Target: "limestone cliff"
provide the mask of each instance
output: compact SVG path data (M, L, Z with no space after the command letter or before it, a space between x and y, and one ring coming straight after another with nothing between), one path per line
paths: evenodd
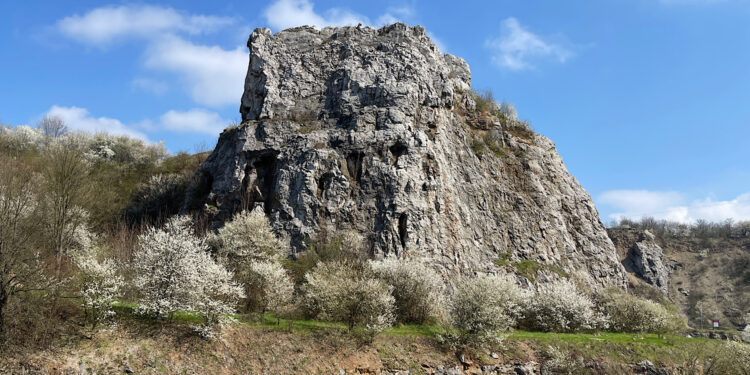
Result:
M460 58L442 53L433 45L422 27L394 24L377 30L369 27L314 28L300 27L272 34L269 29L256 29L249 38L250 61L241 104L242 124L223 132L213 153L200 168L184 208L200 208L219 224L243 207L262 206L278 233L289 239L294 252L303 249L305 240L323 231L353 229L364 235L373 255L423 257L445 273L484 272L530 264L539 279L575 274L595 285L624 285L626 275L589 195L567 171L552 142L512 118L499 116L471 93L470 67Z

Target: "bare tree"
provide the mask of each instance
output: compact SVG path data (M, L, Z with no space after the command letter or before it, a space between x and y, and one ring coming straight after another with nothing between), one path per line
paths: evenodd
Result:
M37 123L37 127L42 130L44 137L56 138L64 136L68 133L69 129L62 118L55 116L46 115Z
M3 166L0 170L0 339L4 339L5 315L5 310L11 298L20 293L46 289L47 283L44 277L44 271L43 262L46 254L40 252L39 239L44 234L39 217L39 208L36 191L38 184L31 169L15 160L7 158L0 158L0 162Z
M74 147L63 143L51 148L45 158L43 172L46 184L47 203L49 207L48 215L51 243L51 248L55 250L56 258L55 275L59 276L65 251L72 243L75 231L83 224L86 218L82 206L90 196L91 188L88 178L89 166L82 153Z

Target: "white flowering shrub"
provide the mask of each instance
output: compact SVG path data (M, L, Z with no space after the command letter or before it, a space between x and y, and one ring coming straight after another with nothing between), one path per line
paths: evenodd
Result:
M512 328L521 314L521 305L527 294L520 288L510 276L504 275L481 275L473 278L464 277L456 283L452 299L449 308L449 316L452 324L458 331L458 337L452 338L452 345L481 347L487 345L499 344L508 330Z
M607 327L607 321L605 316L595 310L593 301L578 290L574 283L568 280L561 280L537 285L536 291L525 304L523 326L531 330L569 332L573 331L598 329Z
M444 298L445 284L438 274L431 268L420 262L408 260L390 259L371 262L371 266L377 277L392 287L392 293L395 300L396 312L399 321L405 322L423 323L432 318L442 318L443 314L442 308L445 304Z
M226 314L234 312L237 301L245 296L241 286L232 280L233 275L223 266L212 259L204 242L193 234L190 227L190 219L184 216L178 216L169 220L163 229L149 228L139 238L139 251L135 254L133 264L134 277L133 284L140 296L138 312L170 319L177 310L203 314L205 321L202 331L205 335L216 330Z
M73 260L78 269L78 279L84 313L84 321L90 325L92 332L96 329L98 325L113 315L112 305L116 298L121 297L121 292L124 287L124 281L112 259L97 260L98 249L89 243L83 248L75 253Z
M274 234L264 213L258 209L253 211L243 211L237 214L219 230L217 235L213 235L209 240L210 245L216 250L219 257L225 259L227 263L242 266L248 264L252 261L273 260L278 258L283 253L284 245Z
M8 148L17 151L40 148L45 143L45 138L40 129L34 128L23 125L12 128L6 127L0 128L0 136L2 139L2 144Z
M292 303L294 290L294 283L280 263L275 261L257 261L250 264L247 271L247 275L243 278L245 281L247 296L246 298L248 310L254 310L263 313L268 311L276 313L277 315L285 311Z
M64 131L46 135L44 127L31 127L23 125L14 127L0 126L0 145L15 151L32 150L43 151L49 147L63 144L85 154L90 161L114 161L124 163L141 164L158 162L168 155L166 148L162 142L154 144L148 144L141 140L128 137L99 133L93 134L79 131L73 132ZM66 128L64 123L60 123L61 128Z
M647 299L637 297L619 290L612 289L607 291L605 295L600 298L600 305L602 306L603 312L607 314L609 322L609 329L618 332L639 332L662 333L674 332L684 328L685 324L679 313L675 309L671 310L660 304Z
M337 262L321 263L305 276L306 283L303 287L303 303L307 310L323 320L346 322L351 332L356 326L374 334L392 325L395 319L394 308L394 298L391 293L391 287L382 281L375 278L369 269L358 269L350 264L336 261Z
M741 334L742 340L745 342L750 344L750 324L748 324L744 329Z

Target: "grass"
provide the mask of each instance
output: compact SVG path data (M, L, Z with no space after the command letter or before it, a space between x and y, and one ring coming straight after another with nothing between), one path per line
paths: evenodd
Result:
M562 277L566 278L570 275L559 267L552 265L545 264L532 260L522 260L520 261L514 264L514 265L518 274L525 277L531 281L536 281L536 275L541 271L549 271L557 274Z

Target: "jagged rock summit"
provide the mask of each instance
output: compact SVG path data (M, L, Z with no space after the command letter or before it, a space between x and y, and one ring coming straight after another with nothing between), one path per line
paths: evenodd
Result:
M200 168L185 204L187 209L201 209L219 224L242 208L263 207L276 231L290 241L293 251L303 250L306 239L337 230L353 230L364 235L367 246L376 257L393 256L424 258L446 274L496 271L500 268L534 270L532 277L541 279L575 275L595 285L624 285L625 274L590 197L568 172L550 140L533 132L510 115L500 114L496 105L478 99L471 91L470 67L462 59L440 52L427 36L423 27L398 23L378 29L367 27L314 28L302 26L273 34L267 29L255 29L248 42L250 61L241 104L243 123L223 132L214 151Z

